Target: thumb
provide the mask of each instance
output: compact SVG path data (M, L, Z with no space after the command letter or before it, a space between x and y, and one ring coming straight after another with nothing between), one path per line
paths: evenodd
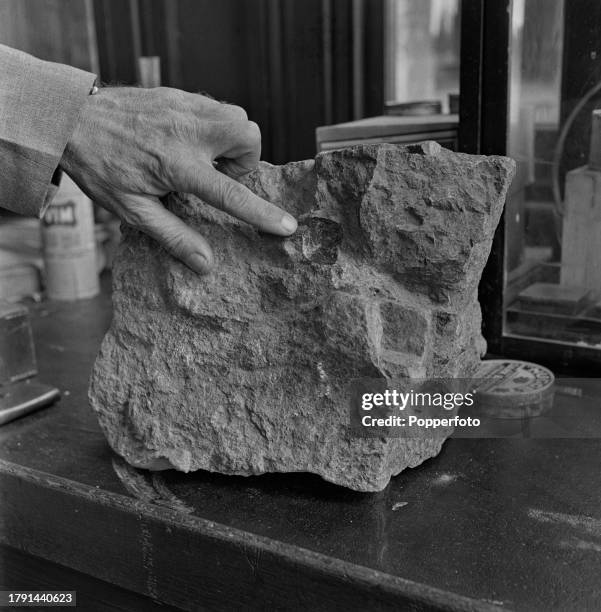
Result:
M157 197L147 196L127 195L120 198L118 211L123 221L150 236L160 244L171 254L197 273L206 274L213 268L214 258L212 250L206 239L163 206Z

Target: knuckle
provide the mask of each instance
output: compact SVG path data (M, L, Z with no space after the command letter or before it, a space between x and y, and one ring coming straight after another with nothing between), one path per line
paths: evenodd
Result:
M164 151L167 150L164 146L158 146L148 156L146 163L146 180L155 185L163 185L166 179L169 175L169 171L171 168L172 163L169 163L169 158L165 156Z
M252 121L248 121L245 128L246 136L250 143L254 146L261 144L261 132L258 124Z
M204 102L208 102L212 104L219 104L219 103L215 98L213 95L208 92L205 91L201 91L197 93L197 95Z
M163 127L161 136L164 138L169 138L178 137L183 126L185 126L191 122L184 116L180 112L173 108L169 108L164 112L162 121Z
M244 108L236 105L223 105L228 110L230 114L234 119L242 121L247 121L248 117L247 113Z
M166 102L169 108L177 108L182 102L184 93L180 90L174 88L164 87L155 88L156 93L162 101Z
M137 229L144 231L148 224L148 218L147 211L145 211L143 207L128 205L127 208L122 209L120 216L125 223Z
M188 167L189 152L186 147L178 146L171 146L161 154L153 158L154 163L152 176L157 184L165 186L171 190L183 190L182 180L185 175L184 168Z
M249 199L248 192L239 184L234 181L224 181L221 183L220 198L229 208L242 209L247 208L249 204Z
M173 255L178 258L182 258L187 254L187 250L186 246L187 244L184 233L175 229L167 230L162 237L163 246Z
M169 166L169 160L177 150L180 142L178 135L178 130L176 121L170 117L170 113L165 113L165 116L161 123L156 129L147 131L145 135L144 142L140 143L139 150L145 152L143 170L146 180L150 180L154 184L161 184L161 178L165 176L165 171Z

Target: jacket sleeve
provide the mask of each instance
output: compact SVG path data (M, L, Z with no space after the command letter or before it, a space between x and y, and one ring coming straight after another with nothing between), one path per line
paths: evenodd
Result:
M22 52L0 45L0 206L21 214L41 217L53 193L51 182L67 143L75 127L80 111L94 83L95 75L64 65L42 61Z

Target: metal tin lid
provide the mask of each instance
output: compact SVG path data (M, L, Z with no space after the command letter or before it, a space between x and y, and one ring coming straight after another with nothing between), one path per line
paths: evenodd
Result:
M554 376L550 370L537 364L518 360L499 359L483 361L480 366L477 373L476 399L481 407L501 410L504 417L515 417L524 416L524 409L528 408L528 414L536 414L543 410L553 396Z

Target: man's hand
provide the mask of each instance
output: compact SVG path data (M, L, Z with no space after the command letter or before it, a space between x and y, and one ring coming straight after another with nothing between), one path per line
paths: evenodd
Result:
M77 126L61 160L61 166L91 199L118 215L123 221L147 233L188 266L199 273L207 273L213 265L213 254L206 240L177 217L165 209L159 199L171 191L190 192L213 206L272 234L287 236L296 231L296 220L278 207L258 197L235 180L256 168L260 157L260 132L258 126L249 120L243 108L218 102L207 97L172 89L105 88L88 98Z

